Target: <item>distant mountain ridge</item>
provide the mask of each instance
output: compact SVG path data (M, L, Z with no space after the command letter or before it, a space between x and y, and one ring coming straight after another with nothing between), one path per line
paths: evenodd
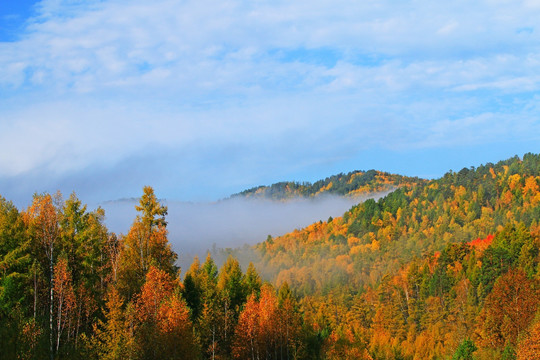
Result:
M354 197L364 195L371 193L387 191L405 185L411 185L426 182L426 180L415 177L410 177L374 170L363 171L357 170L346 174L340 173L312 183L308 182L296 182L292 181L280 182L267 186L262 186L254 187L232 195L231 198L243 197L248 198L264 198L276 200L284 200L296 197L316 197L325 194Z

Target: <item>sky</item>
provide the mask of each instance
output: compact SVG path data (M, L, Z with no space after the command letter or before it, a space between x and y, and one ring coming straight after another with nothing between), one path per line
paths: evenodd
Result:
M34 192L75 192L86 203L141 196L144 184L153 186L158 197L178 201L214 201L251 187L282 181L315 181L340 172L374 169L427 178L441 177L445 172L496 161L529 152L540 153L540 0L432 1L257 0L253 1L161 0L20 0L0 1L0 194L20 206L28 206Z

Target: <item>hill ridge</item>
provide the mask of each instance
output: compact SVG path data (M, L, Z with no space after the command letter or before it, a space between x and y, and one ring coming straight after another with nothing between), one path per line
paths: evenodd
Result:
M316 197L325 194L354 197L371 193L385 191L397 187L405 185L411 185L420 182L427 181L418 177L410 177L371 169L367 171L359 170L355 170L346 174L341 173L313 182L281 181L268 186L262 185L251 188L232 195L231 198L245 197L246 198L267 198L277 200L284 200L296 197Z

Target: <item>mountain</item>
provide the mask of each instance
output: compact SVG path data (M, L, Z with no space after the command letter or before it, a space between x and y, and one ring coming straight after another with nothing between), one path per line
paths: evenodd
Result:
M377 201L370 199L353 207L341 217L315 223L307 227L267 241L258 245L257 250L265 260L260 266L274 271L276 279L287 280L293 284L297 283L294 269L301 269L312 276L321 276L320 288L334 282L332 273L340 283L344 278L355 286L375 283L384 272L394 270L402 263L422 255L440 251L449 243L458 243L493 234L509 222L522 222L528 227L537 227L540 213L537 182L540 172L538 155L526 154L522 160L516 157L494 164L487 164L476 168L465 168L458 172L448 172L442 178L430 181L421 181L399 188Z
M447 173L441 178L400 188L377 201L368 200L353 207L341 217L319 222L279 237L269 238L254 249L262 259L256 266L276 286L286 284L296 290L308 309L304 316L315 318L316 327L331 329L335 337L327 341L334 352L340 349L347 357L352 348L367 349L371 357L377 359L396 359L459 358L456 354L475 354L475 359L520 358L519 354L531 354L530 346L538 346L538 338L530 340L529 331L539 331L534 315L538 310L540 226L540 155L530 153L523 156Z
M316 183L304 182L281 182L273 184L269 186L258 186L230 196L233 198L243 197L248 198L265 198L277 200L289 199L299 197L316 197L322 195L333 195L354 197L374 193L384 192L395 189L401 186L414 184L426 181L417 177L408 177L374 170L362 171L357 170L346 174L337 174L315 182Z

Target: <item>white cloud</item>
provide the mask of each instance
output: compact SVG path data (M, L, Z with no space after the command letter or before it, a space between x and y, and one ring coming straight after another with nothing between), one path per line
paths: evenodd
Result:
M447 35L452 33L459 25L458 22L454 21L450 21L450 22L446 24L437 30L437 34L443 35Z

